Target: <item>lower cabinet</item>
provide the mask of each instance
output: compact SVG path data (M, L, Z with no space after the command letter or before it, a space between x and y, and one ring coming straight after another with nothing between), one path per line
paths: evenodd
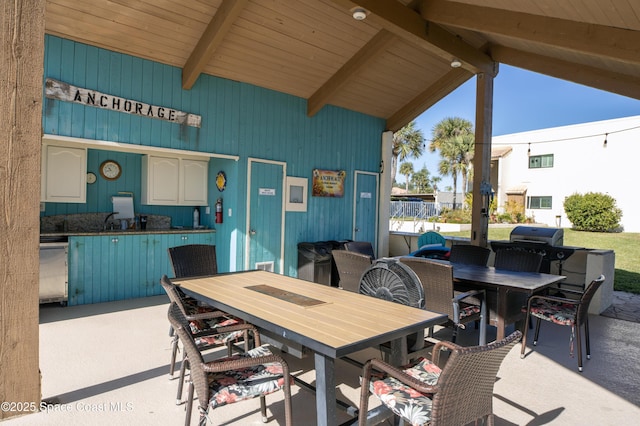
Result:
M215 244L215 232L178 234L174 233L160 234L120 234L108 236L69 236L68 305L88 304L165 294L159 281L164 274L171 277L173 274L167 251L169 247L190 244Z

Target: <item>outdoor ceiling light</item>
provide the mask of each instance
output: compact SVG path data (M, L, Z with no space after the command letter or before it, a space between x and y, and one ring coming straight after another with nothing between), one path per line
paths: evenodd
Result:
M457 58L453 58L450 64L452 68L458 68L462 66L462 62L458 59Z
M354 19L360 21L364 20L367 16L367 11L363 8L357 7L352 10L352 15Z

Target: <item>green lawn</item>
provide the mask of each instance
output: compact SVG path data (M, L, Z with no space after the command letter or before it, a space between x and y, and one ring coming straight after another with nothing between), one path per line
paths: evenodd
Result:
M614 289L633 293L640 294L640 233L599 233L575 231L570 229L564 229L564 245L600 249L612 249L615 253L615 268ZM513 228L489 228L488 240L509 240L510 233ZM442 235L468 237L469 231L451 233L442 233Z

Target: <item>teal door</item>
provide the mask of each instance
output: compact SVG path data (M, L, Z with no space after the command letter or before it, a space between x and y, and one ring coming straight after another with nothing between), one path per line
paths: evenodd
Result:
M249 184L248 199L247 244L246 269L264 269L283 274L283 258L284 236L283 215L285 163L254 159L249 159Z
M355 171L354 206L354 218L353 241L370 241L376 253L377 249L378 199L378 174L367 172Z

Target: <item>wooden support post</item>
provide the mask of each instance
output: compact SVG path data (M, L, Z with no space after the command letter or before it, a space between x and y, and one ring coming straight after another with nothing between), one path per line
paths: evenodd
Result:
M39 407L41 395L39 363L39 216L43 75L45 2L40 0L11 0L0 2L0 105L0 205L0 356L0 399L3 403L0 420L13 416L26 414Z
M477 74L476 114L475 131L475 146L473 163L474 169L471 240L471 244L486 247L488 241L489 205L487 190L490 186L491 147L494 77L489 74Z

